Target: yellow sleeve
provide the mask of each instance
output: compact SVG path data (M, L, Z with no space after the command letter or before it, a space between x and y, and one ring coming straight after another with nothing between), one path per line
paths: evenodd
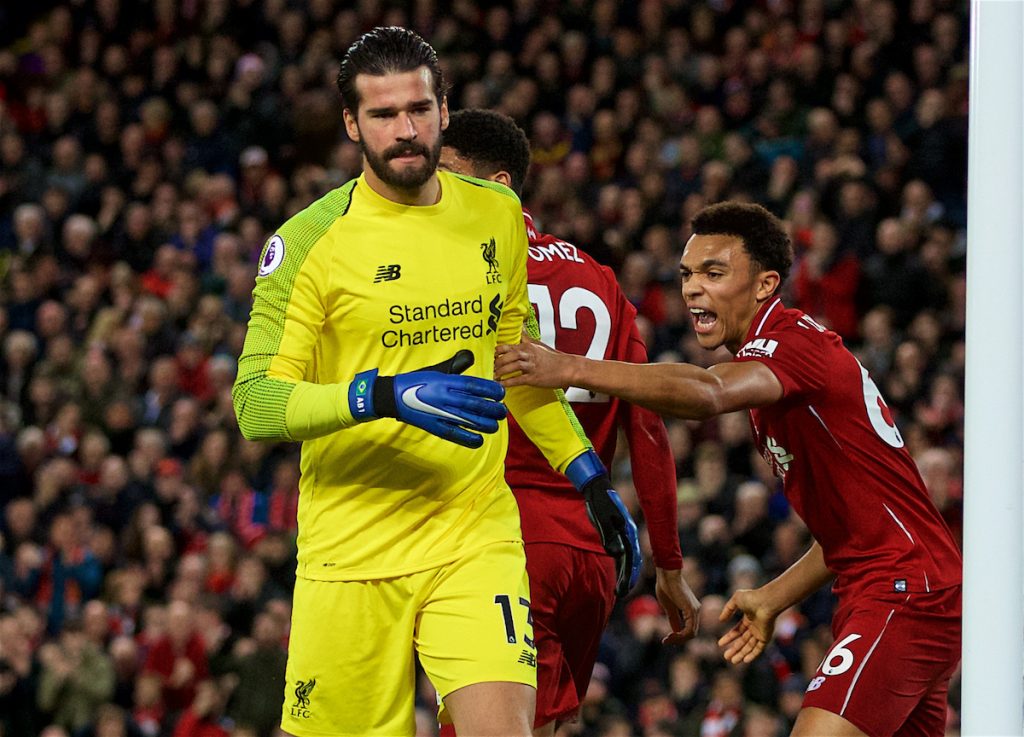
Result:
M523 386L509 388L505 403L530 440L543 454L553 468L562 473L572 460L592 447L562 391ZM516 250L507 300L508 308L504 311L498 332L498 344L514 344L519 342L524 326L532 337L539 339L539 331L528 296L526 270L527 240L524 220L519 217L515 242L522 245Z
M319 286L329 281L329 248L317 247L338 214L347 204L351 187L346 186L335 191L291 219L268 241L261 258L250 319L233 391L233 399L240 430L245 438L259 440L304 440L322 436L356 423L348 408L348 382L322 385L309 381L325 316L325 299Z

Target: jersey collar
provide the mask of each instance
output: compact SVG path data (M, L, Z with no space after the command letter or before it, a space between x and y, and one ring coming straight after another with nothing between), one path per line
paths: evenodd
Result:
M532 243L540 239L541 233L537 230L532 213L529 212L527 208L523 207L522 209L529 242Z
M785 308L783 305L780 297L776 296L770 299L757 310L746 337L744 343L748 342L759 335L767 329L770 329L781 317Z
M455 177L450 177L447 172L440 170L436 173L440 179L441 191L441 198L436 204L421 206L407 205L395 202L377 193L366 183L365 174L360 174L358 180L360 185L356 189L358 196L366 198L373 206L398 214L408 213L425 216L438 215L447 210L453 199L451 190L453 186L452 181Z

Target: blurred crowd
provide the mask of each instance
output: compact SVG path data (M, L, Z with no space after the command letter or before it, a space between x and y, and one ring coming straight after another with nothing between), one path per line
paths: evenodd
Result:
M787 221L797 258L785 299L840 333L878 383L938 508L959 538L962 492L967 102L966 3L953 0L564 0L473 1L291 0L43 0L1 12L24 26L0 51L0 730L1 737L269 737L278 734L294 567L298 470L297 446L248 443L237 432L230 396L261 245L283 220L360 171L360 150L344 136L334 79L341 54L360 33L382 23L413 27L437 48L448 80L450 107L493 107L514 117L529 134L535 161L523 199L543 229L575 243L614 267L638 314L652 360L709 364L729 357L699 349L678 291L678 261L693 213L724 198L759 201ZM746 417L732 414L707 423L667 422L678 471L679 530L688 581L703 600L701 635L681 649L659 644L669 625L653 599L653 567L613 616L579 721L558 733L586 737L775 737L789 732L807 682L830 645L831 594L825 589L782 616L773 645L747 668L726 667L716 644L721 606L734 588L755 586L784 569L805 551L809 537L752 447ZM421 681L418 720L423 735L433 734L431 686ZM637 513L626 456L613 475ZM956 687L950 695L949 732L959 729Z

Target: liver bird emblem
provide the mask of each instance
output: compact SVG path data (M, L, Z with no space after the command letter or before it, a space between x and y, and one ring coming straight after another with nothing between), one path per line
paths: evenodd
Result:
M486 243L481 243L482 255L488 266L488 274L494 274L499 272L499 264L496 255L496 243L493 237Z
M308 708L310 703L309 695L317 683L315 678L307 682L300 680L296 682L296 686L294 693L297 700L295 706L299 708Z

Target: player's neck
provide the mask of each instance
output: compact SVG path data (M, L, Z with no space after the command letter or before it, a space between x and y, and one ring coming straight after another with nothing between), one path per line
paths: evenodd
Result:
M370 167L364 165L364 172L365 180L372 190L382 197L398 204L412 206L427 206L437 204L441 197L441 187L439 179L435 172L428 181L419 187L410 189L394 187L386 183L377 176Z
M743 322L742 327L742 331L735 340L730 341L726 341L723 345L734 357L742 348L746 342L756 321L765 319L763 313L766 305L769 305L777 299L777 294L774 293L765 299L755 302L753 310L748 317Z

